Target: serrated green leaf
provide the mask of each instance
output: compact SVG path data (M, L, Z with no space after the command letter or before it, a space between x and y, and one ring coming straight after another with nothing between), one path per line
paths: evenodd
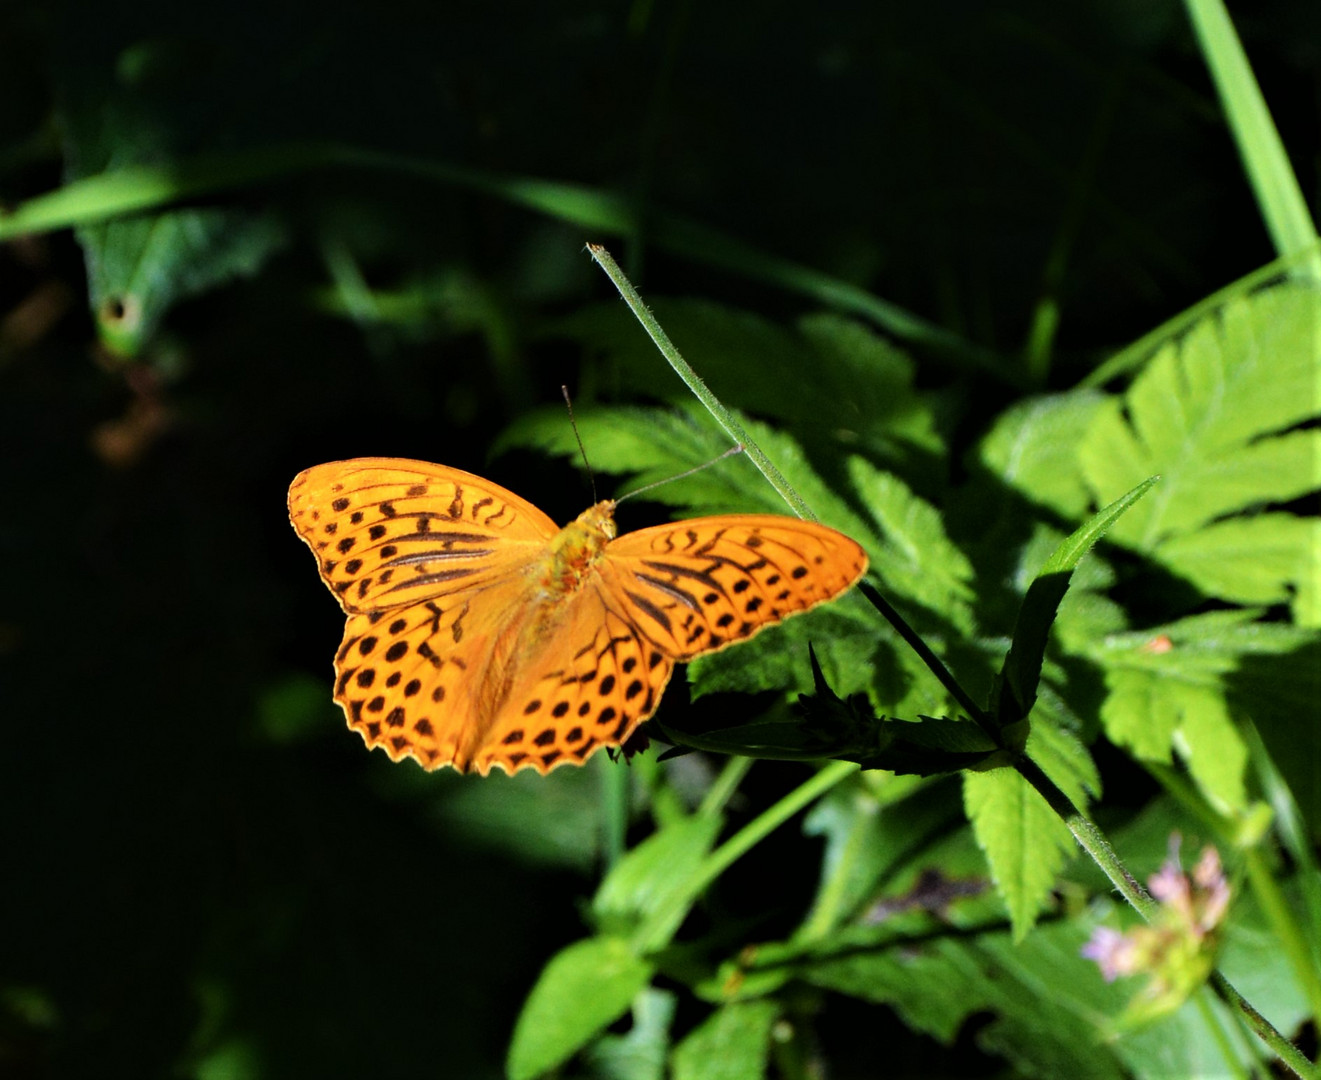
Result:
M966 556L949 538L937 509L914 494L899 478L879 470L856 455L848 460L849 476L858 495L877 525L880 541L879 550L869 550L872 570L892 591L922 605L969 636L973 631L972 603L974 571Z
M510 1080L531 1080L568 1060L606 1026L623 1015L651 978L652 965L634 955L626 941L615 937L595 937L576 942L560 951L544 968L518 1017L505 1068Z
M1069 830L1038 793L1015 771L1005 768L984 772L966 772L962 775L965 807L979 845L985 853L996 885L1009 911L1015 940L1022 940L1034 924L1074 843Z
M1081 518L1091 506L1091 493L1084 480L1077 453L1079 432L1087 430L1097 409L1105 399L1098 391L1079 391L1031 399L1013 405L999 417L978 448L978 456L993 474L1034 502L1051 508L1068 518Z
M647 493L647 499L677 507L689 515L737 512L788 513L787 505L743 454L720 461L714 460L731 448L729 439L700 404L688 401L673 409L581 408L577 412L578 428L595 471L631 475L624 491L667 480ZM874 535L849 504L822 481L795 440L770 426L734 415L823 523L847 533L870 551L879 546ZM579 447L560 410L541 410L521 416L497 441L495 453L513 446L531 447L577 459ZM675 480L679 473L701 466L711 466L692 476Z
M771 1028L780 1010L776 1002L764 1000L738 1001L720 1007L677 1046L672 1055L672 1080L755 1080L766 1075Z
M1264 563L1232 547L1247 536L1234 530L1200 541L1191 537L1215 522L1218 531L1231 523L1218 520L1273 502L1288 502L1321 487L1316 461L1320 435L1314 430L1288 430L1317 416L1321 406L1315 393L1315 371L1321 355L1321 292L1293 282L1233 300L1157 352L1123 398L1106 401L1098 409L1078 451L1085 479L1099 500L1106 501L1147 475L1163 475L1159 496L1146 500L1116 526L1111 539L1147 554L1215 596L1234 601L1244 595L1282 597L1300 588L1311 558L1306 547L1316 536L1308 527L1282 527L1269 543L1272 558Z
M701 300L654 298L648 304L684 356L714 392L747 411L806 427L848 431L871 450L894 450L896 440L937 454L942 447L931 409L912 390L913 361L866 325L831 313L807 316L793 331L751 313ZM606 357L613 378L652 395L683 394L634 317L618 303L591 306L553 324L550 334L572 338Z
M1117 635L1092 647L1089 654L1103 666L1109 693L1100 715L1110 740L1128 747L1138 758L1167 762L1176 748L1205 793L1225 810L1241 809L1246 803L1243 775L1247 751L1233 724L1226 698L1226 676L1236 670L1245 655L1284 646L1270 630L1252 623L1253 611L1223 611L1195 617L1137 634ZM1297 645L1299 638L1294 631L1289 638Z

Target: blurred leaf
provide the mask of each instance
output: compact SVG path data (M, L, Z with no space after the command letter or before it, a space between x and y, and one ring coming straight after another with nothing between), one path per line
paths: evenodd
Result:
M559 769L544 777L526 771L512 777L496 772L486 778L460 777L448 771L441 775L392 767L388 776L400 772L412 775L411 795L427 808L426 813L445 834L456 836L482 849L507 852L521 861L591 871L599 858L601 847L601 787L596 767Z
M676 1009L676 994L648 987L636 996L632 1006L632 1027L626 1035L606 1034L587 1050L586 1057L592 1080L664 1080L666 1059L669 1048L669 1031Z
M82 226L76 232L87 262L90 301L103 341L117 355L130 358L138 354L155 334L167 312L181 300L209 290L233 278L254 275L272 253L285 243L283 228L273 217L220 209L182 209Z
M1100 1080L1120 1080L1126 1074L1113 1049L1097 1042L1096 1022L1122 1006L1124 994L1102 981L1094 966L1078 954L1089 931L1070 922L1039 927L1027 940L1013 940L1004 932L981 933L970 939L943 937L913 947L898 943L877 953L813 965L804 973L812 983L893 1007L907 1024L945 1042L951 1041L970 1014L987 1011L995 1018L979 1030L977 1042L989 1051L1003 1054L1027 1075L1076 1077ZM1039 993L1041 985L1052 988L1049 994Z
M1067 827L1023 777L1011 769L1001 768L983 772L963 772L965 808L978 843L986 855L995 883L1009 910L1016 943L1024 940L1047 900L1074 841Z
M531 1080L568 1060L605 1027L623 1015L651 978L652 966L634 955L625 941L614 937L595 937L579 941L563 949L546 965L523 1007L514 1032L507 1059L507 1072L510 1080Z
M593 914L602 932L629 934L649 916L666 909L674 898L685 894L719 832L722 822L718 815L699 813L667 824L630 851L615 865L600 886L593 901ZM667 941L687 914L687 907L680 907L672 913L673 926L655 931L656 936Z
M780 1008L770 1000L737 1001L720 1007L675 1047L672 1057L672 1080L755 1080L766 1075L771 1030Z
M302 673L287 676L264 691L257 700L256 719L261 736L276 744L293 744L309 739L325 731L328 719L342 715L334 705L328 691L326 680Z
M824 838L826 846L820 872L821 878L813 907L796 936L801 939L819 938L843 920L854 916L896 863L911 852L920 839L951 820L949 799L933 799L928 793L932 786L918 779L887 777L884 789L888 797L884 803L860 774L833 789L809 811L803 823L804 834Z

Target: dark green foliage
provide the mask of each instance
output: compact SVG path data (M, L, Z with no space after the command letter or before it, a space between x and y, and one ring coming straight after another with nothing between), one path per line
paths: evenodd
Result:
M1218 964L1285 1036L1316 1041L1321 937L1321 596L1319 302L1302 225L1279 227L1267 181L1243 182L1246 135L1227 126L1182 5L848 5L780 11L713 5L101 4L0 9L0 429L3 433L0 754L0 1074L32 1077L541 1076L628 1080L965 1075L1148 1077L1265 1072L1237 1015L1206 995L1144 1031L1114 1030L1136 981L1108 984L1078 950L1096 928L1134 920L1020 765L1020 752L1074 806L1097 817L1132 874L1145 880L1180 832L1187 865L1208 842L1221 849L1235 893ZM284 516L287 483L310 464L367 454L421 457L487 475L566 522L592 499L558 392L567 383L601 498L706 464L730 447L581 249L608 244L687 358L814 513L867 548L872 587L952 674L943 682L862 590L687 666L665 694L648 752L537 777L434 775L363 752L330 699L341 617ZM1238 26L1304 191L1318 152L1306 47L1319 33L1308 5L1270 4ZM622 530L678 516L789 510L742 454L620 506ZM1292 260L1246 280L1272 257L1259 211Z

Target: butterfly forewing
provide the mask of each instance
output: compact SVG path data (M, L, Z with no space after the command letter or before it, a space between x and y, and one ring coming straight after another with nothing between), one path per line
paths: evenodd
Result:
M608 545L601 569L609 590L618 597L641 632L679 662L750 637L760 629L834 597L854 584L866 570L867 558L861 547L840 533L820 525L772 515L727 515L653 527L625 534Z
M497 485L468 473L407 459L369 458L318 466L299 474L289 489L289 512L294 527L316 555L323 578L349 614L379 610L487 586L519 570L542 553L558 527L537 508Z

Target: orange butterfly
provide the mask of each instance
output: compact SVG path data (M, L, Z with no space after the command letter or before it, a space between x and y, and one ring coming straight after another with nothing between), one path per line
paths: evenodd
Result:
M493 483L457 469L407 459L365 458L319 465L297 475L289 491L290 522L317 557L321 575L349 616L337 658L335 698L369 747L382 746L395 762L410 755L429 770L446 765L486 775L494 765L510 773L529 766L544 774L562 763L580 764L599 748L621 744L655 710L675 664L747 638L766 626L832 598L857 582L867 567L867 556L856 542L824 526L775 515L721 515L650 527L617 538L611 499L598 503L561 530L535 506Z

